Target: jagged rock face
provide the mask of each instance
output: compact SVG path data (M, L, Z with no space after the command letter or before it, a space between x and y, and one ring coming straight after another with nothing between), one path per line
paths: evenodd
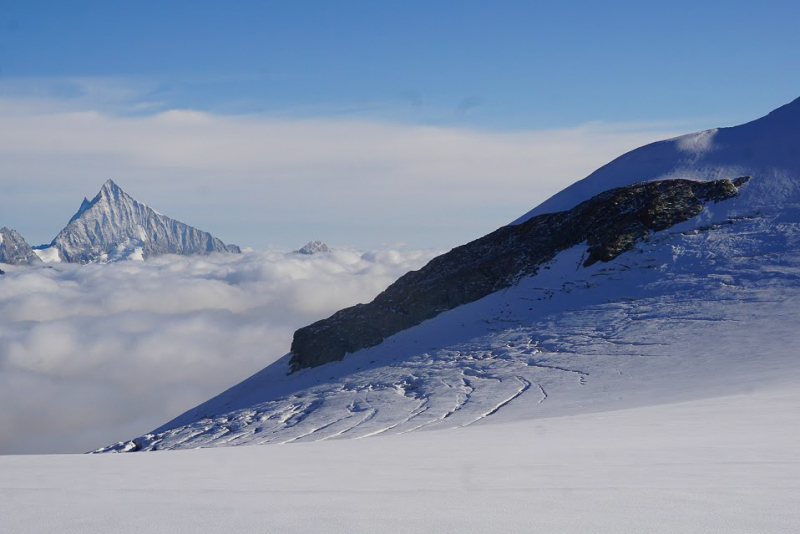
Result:
M558 253L584 242L588 244L584 265L588 266L598 261L610 261L650 235L695 217L702 211L705 203L722 201L738 196L738 190L750 177L745 177L732 181L727 179L704 182L678 179L635 184L606 191L566 211L535 216L522 224L502 227L494 232L436 258L420 270L407 273L370 303L341 310L330 317L294 332L290 365L292 371L341 360L349 353L379 344L387 337L418 324L443 312L477 300L495 292L509 287L522 278L536 274L542 265L554 259Z
M90 201L85 198L77 213L51 243L57 248L63 261L85 263L131 257L146 258L162 254L207 254L213 252L242 252L236 245L227 245L210 234L169 218L132 198L110 180L105 183L96 197Z
M0 263L20 265L40 263L41 261L29 245L17 231L5 227L0 230Z
M321 241L317 240L308 243L304 246L295 252L302 254L310 255L318 253L326 253L330 251L327 245Z

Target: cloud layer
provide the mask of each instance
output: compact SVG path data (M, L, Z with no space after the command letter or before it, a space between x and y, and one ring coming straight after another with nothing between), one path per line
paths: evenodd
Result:
M368 301L406 271L419 268L436 254L432 252L387 250L365 253L349 250L335 250L328 254L308 256L273 251L203 257L166 256L149 261L85 266L59 265L55 268L11 268L0 280L0 449L0 453L80 452L146 432L259 370L287 352L293 331L341 308Z
M0 200L3 225L14 227L35 244L51 240L75 211L84 196L92 197L106 179L111 178L136 198L170 216L218 235L224 240L262 249L269 245L298 246L315 235L330 242L366 245L403 241L416 246L451 247L479 236L520 216L551 195L626 151L676 132L663 125L614 125L590 123L570 128L504 132L465 127L424 125L354 117L279 117L259 115L223 115L191 110L171 110L141 115L119 115L90 108L90 101L70 110L60 102L0 97L0 170L6 193Z
M169 216L208 231L227 242L256 247L298 247L311 238L383 248L399 242L418 247L449 248L483 235L527 212L544 199L625 151L674 133L670 126L586 124L570 128L504 132L466 127L413 124L372 117L227 115L191 110L160 110L137 97L141 88L84 80L78 98L0 84L0 205L1 225L16 228L32 245L50 241L75 212L84 196L91 198L109 177L134 197ZM9 270L0 283L0 452L80 451L145 432L267 365L287 351L293 331L342 307L369 300L406 270L424 265L431 253L387 251L363 254L341 249L327 256L301 257L274 252L250 253L240 257L164 258L144 263ZM136 102L135 108L120 110L119 103ZM47 82L32 80L33 87L47 87Z

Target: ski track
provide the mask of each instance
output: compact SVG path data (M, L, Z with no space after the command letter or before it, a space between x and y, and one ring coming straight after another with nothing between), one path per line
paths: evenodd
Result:
M513 395L499 403L489 411L481 415L475 420L462 425L462 427L470 425L480 420L493 415L498 412L502 408L517 398L530 388L531 382L519 376L514 376L515 379L520 382L521 386Z

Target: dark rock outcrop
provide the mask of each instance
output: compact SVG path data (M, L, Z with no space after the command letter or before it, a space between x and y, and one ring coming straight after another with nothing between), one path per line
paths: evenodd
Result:
M30 246L19 233L12 229L4 227L0 229L0 263L16 265L22 265L40 263L41 261Z
M559 252L585 242L589 245L584 266L612 260L654 232L661 231L699 215L705 203L723 201L738 195L738 187L749 181L749 176L732 181L727 179L714 181L666 180L635 184L606 191L566 211L539 215L519 225L506 226L434 259L420 270L407 273L369 303L343 309L332 316L295 332L291 350L291 372L343 359L347 353L377 345L387 337L434 317L443 312L474 301L514 284L522 277L534 275L542 265L552 260Z

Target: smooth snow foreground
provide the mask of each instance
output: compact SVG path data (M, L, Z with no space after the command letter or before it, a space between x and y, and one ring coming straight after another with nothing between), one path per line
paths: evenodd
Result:
M720 532L800 532L800 409L800 393L795 385L778 385L733 396L641 408L364 439L261 447L235 447L126 455L0 456L0 531L6 534L27 533L321 532Z

